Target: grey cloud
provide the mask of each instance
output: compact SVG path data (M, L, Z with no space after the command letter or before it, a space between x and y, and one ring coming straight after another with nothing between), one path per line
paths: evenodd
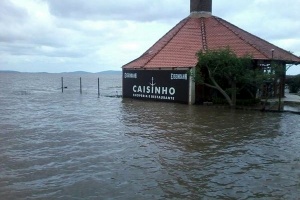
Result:
M280 0L259 0L249 1L231 0L230 3L224 4L222 0L215 0L214 3L215 3L214 7L215 9L214 14L220 17L253 34L263 38L271 42L277 40L285 39L298 38L299 37L300 23L297 19L300 17L298 9L300 6L300 1L288 0L284 1L284 3Z
M11 66L20 66L27 65L36 67L33 71L39 71L37 66L43 66L46 71L69 71L78 70L99 71L99 66L106 66L110 68L119 67L140 55L146 49L177 23L189 14L189 0L83 0L27 0L35 6L25 8L23 1L0 0L0 65ZM275 41L295 52L299 52L297 40L300 28L299 15L297 10L300 6L300 2L292 0L286 0L283 5L282 0L254 0L250 1L232 0L228 1L220 0L213 0L213 14L222 18L248 31L271 42ZM137 45L136 49L130 51L120 48L124 45ZM44 12L45 18L38 19L35 14L36 10ZM119 59L115 59L115 53ZM49 68L54 65L56 68Z
M54 15L60 17L77 19L84 20L97 20L101 19L108 20L106 19L117 20L149 21L160 20L174 18L178 18L178 16L182 16L188 13L188 8L189 4L184 4L187 0L177 0L174 6L174 0L155 1L141 0L126 0L128 1L120 0L109 1L89 0L90 1L82 0L63 0L65 1L57 0L45 0L49 3L50 12Z
M0 24L4 23L8 24L11 23L23 23L25 19L26 19L28 15L27 11L15 5L8 0L1 0L0 3ZM1 30L6 30L4 29L3 29Z
M80 58L84 57L88 54L89 50L90 49L85 49L85 51L76 47L56 48L55 48L48 46L42 46L34 44L22 43L21 43L13 44L15 43L2 45L1 44L0 42L0 54L7 54L15 56L41 56L41 55L45 57L57 57Z
M28 20L28 15L27 11L22 8L19 7L8 0L1 0L0 3L0 41L3 42L11 42L23 40L25 39L24 33L19 32L19 28Z
M45 39L52 37L51 33L46 27L48 26L45 24L40 24L33 22L26 10L14 4L8 0L1 0L0 3L0 42L9 44L12 43L22 42L25 43L26 41L31 43L31 42L39 44L40 43L52 43L55 41L51 40L45 40Z
M39 45L43 45L57 47L63 47L66 45L66 41L60 38L61 33L60 35L58 35L59 31L59 30L55 29L49 30L46 29L48 28L38 25L29 23L22 26L20 26L17 24L11 24L7 26L0 24L0 29L5 31L1 31L0 34L0 41L8 46L12 44L18 44Z

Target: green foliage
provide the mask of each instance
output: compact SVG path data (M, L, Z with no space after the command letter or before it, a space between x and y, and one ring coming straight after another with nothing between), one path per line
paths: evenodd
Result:
M259 104L261 101L260 99L244 99L240 100L237 100L237 105L244 106L251 106Z
M249 71L250 70L252 65L251 58L250 56L246 55L245 56L240 58L232 51L227 46L227 48L215 50L201 51L197 53L198 59L198 69L202 69L205 68L209 71L211 76L217 78L225 78L229 80L237 80L242 81L246 78L245 75L245 70Z
M238 101L237 99L236 105L241 106L251 106L259 104L261 102L260 99L239 99ZM213 98L212 100L213 104L220 105L224 105L229 103L225 100L226 99L221 98Z
M299 91L300 87L300 74L298 75L297 75L291 78L291 79L288 85L289 87L290 93L297 93Z
M253 65L251 56L247 55L242 57L238 57L229 47L215 50L200 51L197 53L198 61L195 73L193 75L195 82L199 84L203 84L207 86L218 90L225 98L227 102L230 106L236 106L236 97L239 91L247 86L256 87L260 86L266 78L261 69L256 69L258 70L253 69Z
M219 98L213 98L212 100L213 104L218 105L224 105L229 103L225 100L227 99Z

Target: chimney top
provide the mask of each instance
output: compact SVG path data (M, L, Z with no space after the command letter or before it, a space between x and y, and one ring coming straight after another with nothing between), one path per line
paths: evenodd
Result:
M193 17L208 17L212 15L212 0L190 0L190 15Z

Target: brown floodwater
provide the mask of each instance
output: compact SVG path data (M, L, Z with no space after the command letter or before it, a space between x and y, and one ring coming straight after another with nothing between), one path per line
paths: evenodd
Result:
M289 113L268 113L199 106L191 106L178 104L140 101L109 97L121 93L121 77L117 75L103 75L91 74L81 75L83 82L83 95L79 93L79 75L43 74L0 74L0 199L298 199L300 192L300 116ZM68 88L62 94L60 88L60 76L64 76L65 84ZM101 79L101 97L97 96L97 76Z

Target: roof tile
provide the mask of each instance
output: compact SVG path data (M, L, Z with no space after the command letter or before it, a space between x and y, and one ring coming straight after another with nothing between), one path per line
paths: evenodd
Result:
M197 18L187 17L180 22L159 40L142 55L138 58L123 66L123 68L180 68L193 67L196 65L197 61L196 53L201 50L212 49L217 49L229 46L238 56L242 56L248 54L252 55L253 59L260 60L272 60L272 49L274 49L274 59L286 61L288 63L300 63L300 58L258 37L253 35L218 17L212 16L205 18Z

